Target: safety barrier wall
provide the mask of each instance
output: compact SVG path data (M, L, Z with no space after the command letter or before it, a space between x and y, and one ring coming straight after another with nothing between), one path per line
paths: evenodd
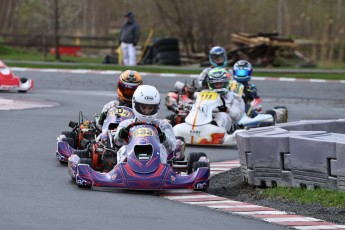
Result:
M277 186L300 187L314 188L318 187L345 190L345 119L337 120L317 120L293 122L270 127L257 128L237 133L236 137L243 181L251 185L260 186Z

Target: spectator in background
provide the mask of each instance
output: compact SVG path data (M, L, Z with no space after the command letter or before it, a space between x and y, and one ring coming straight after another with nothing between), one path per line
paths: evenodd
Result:
M136 59L135 46L136 46L140 36L139 27L135 21L134 15L132 12L128 12L125 16L126 17L126 21L125 22L122 26L120 32L119 42L121 47L123 59L123 65L128 66L132 66L136 65Z

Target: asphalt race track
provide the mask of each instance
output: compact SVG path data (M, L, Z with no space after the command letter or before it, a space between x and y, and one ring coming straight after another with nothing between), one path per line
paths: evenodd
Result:
M269 229L287 229L280 226L202 207L180 203L165 199L151 192L120 191L96 189L89 190L78 188L71 180L67 172L66 165L62 165L55 159L56 137L64 130L69 130L67 125L70 120L77 121L79 110L91 120L95 112L100 112L104 104L111 100L115 93L117 75L90 73L65 73L35 71L14 72L19 76L35 79L35 89L25 94L6 92L0 92L0 98L20 100L25 99L44 100L53 106L48 107L18 110L0 110L0 140L1 144L0 177L0 229L119 229L123 228L130 229L235 229ZM257 80L255 83L263 100L265 110L277 105L287 106L289 110L289 121L313 119L333 119L345 117L345 84L330 82L296 82L267 80L263 81ZM156 86L162 94L162 104L159 117L163 118L170 113L163 105L165 93L172 89L176 80L184 81L192 78L174 77L164 77L144 75L144 83ZM186 152L197 151L205 151L213 162L238 159L236 149L222 148L202 148L188 147Z

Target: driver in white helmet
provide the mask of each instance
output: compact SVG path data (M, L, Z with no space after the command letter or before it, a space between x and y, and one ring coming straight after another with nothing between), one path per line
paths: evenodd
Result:
M140 85L135 91L133 95L132 102L132 107L136 118L132 119L128 119L121 122L118 127L115 136L115 142L117 146L122 146L117 153L117 163L120 163L126 160L127 156L127 141L129 133L129 127L131 127L131 124L138 122L145 123L154 124L158 125L162 132L158 135L161 143L161 148L160 155L162 163L167 163L167 158L168 152L175 150L176 146L176 139L172 127L169 123L164 120L156 119L159 110L160 102L160 95L158 91L155 87L148 85Z

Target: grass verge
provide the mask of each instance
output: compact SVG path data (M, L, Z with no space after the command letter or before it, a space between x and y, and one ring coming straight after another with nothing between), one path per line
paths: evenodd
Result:
M308 204L317 202L327 207L345 207L345 192L332 190L320 189L313 189L315 190L297 188L279 187L274 188L269 188L264 190L262 195L268 198L276 198L278 197L287 199L293 201L297 201L303 204Z

